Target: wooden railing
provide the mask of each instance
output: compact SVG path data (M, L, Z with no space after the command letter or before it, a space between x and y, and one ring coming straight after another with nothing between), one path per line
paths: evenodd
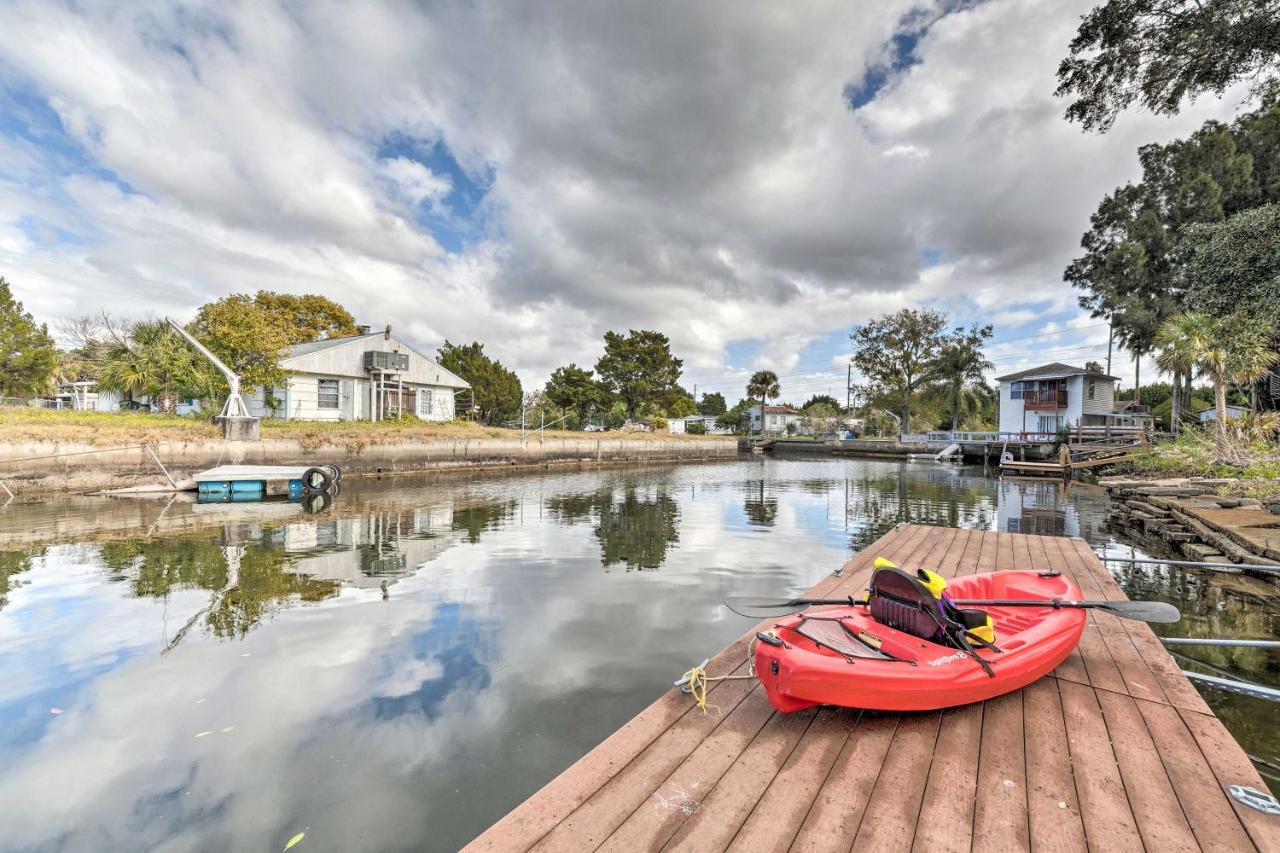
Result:
M1063 389L1044 389L1042 390L1028 390L1023 392L1023 406L1025 410L1050 410L1067 407L1067 391Z

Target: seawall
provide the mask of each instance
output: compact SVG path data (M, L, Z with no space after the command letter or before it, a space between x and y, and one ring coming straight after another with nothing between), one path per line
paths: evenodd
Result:
M536 436L523 437L445 437L365 444L355 448L338 444L304 444L296 439L270 438L255 442L196 440L159 442L150 446L175 480L180 481L200 471L222 464L302 465L325 463L338 464L347 475L526 467L583 466L636 462L697 460L735 457L737 449L733 439L709 438ZM106 449L89 443L25 441L0 444L0 480L17 495L62 492L81 492L167 482L159 466L142 445Z

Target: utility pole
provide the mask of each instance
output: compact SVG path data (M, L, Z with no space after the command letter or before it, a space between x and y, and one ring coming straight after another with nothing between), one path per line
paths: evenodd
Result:
M851 414L851 370L852 368L851 363L847 366L846 393L846 412Z
M1107 374L1110 375L1112 368L1112 355L1113 341L1114 323L1112 318L1109 318L1108 350L1107 359Z

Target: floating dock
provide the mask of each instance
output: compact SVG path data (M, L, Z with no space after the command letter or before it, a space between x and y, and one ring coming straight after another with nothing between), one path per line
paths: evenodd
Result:
M227 465L223 465L195 474L192 478L202 499L258 500L269 495L287 495L292 499L300 499L304 492L303 479L307 472L313 470L313 466Z
M981 703L927 713L886 713L824 707L787 715L774 713L755 679L714 682L707 694L713 712L702 715L686 694L672 689L471 843L467 851L565 850L838 851L1189 850L1280 851L1280 818L1240 804L1227 791L1236 784L1267 791L1259 774L1147 625L1092 611L1079 647L1054 673L1019 691ZM838 597L863 591L876 556L954 576L995 569L1057 569L1075 578L1087 598L1124 600L1124 593L1083 540L904 525L887 534L807 593L814 597ZM766 621L747 632L706 666L712 675L747 674L748 641Z

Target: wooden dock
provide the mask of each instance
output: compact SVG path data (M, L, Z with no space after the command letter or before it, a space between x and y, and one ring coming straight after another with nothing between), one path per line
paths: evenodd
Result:
M1102 850L1107 851L1280 850L1280 819L1239 804L1226 793L1231 784L1267 789L1247 757L1145 624L1093 612L1079 647L1052 675L1016 692L981 703L929 713L891 713L825 708L784 715L773 712L755 679L716 682L709 692L710 714L699 713L688 696L672 689L470 844L467 851L563 850L922 851ZM922 526L902 526L888 533L810 591L811 596L842 596L863 590L875 556L885 556L908 568L931 567L946 576L1009 568L1059 569L1075 578L1088 598L1123 599L1125 595L1083 540ZM755 626L707 665L712 675L747 672L746 654Z

